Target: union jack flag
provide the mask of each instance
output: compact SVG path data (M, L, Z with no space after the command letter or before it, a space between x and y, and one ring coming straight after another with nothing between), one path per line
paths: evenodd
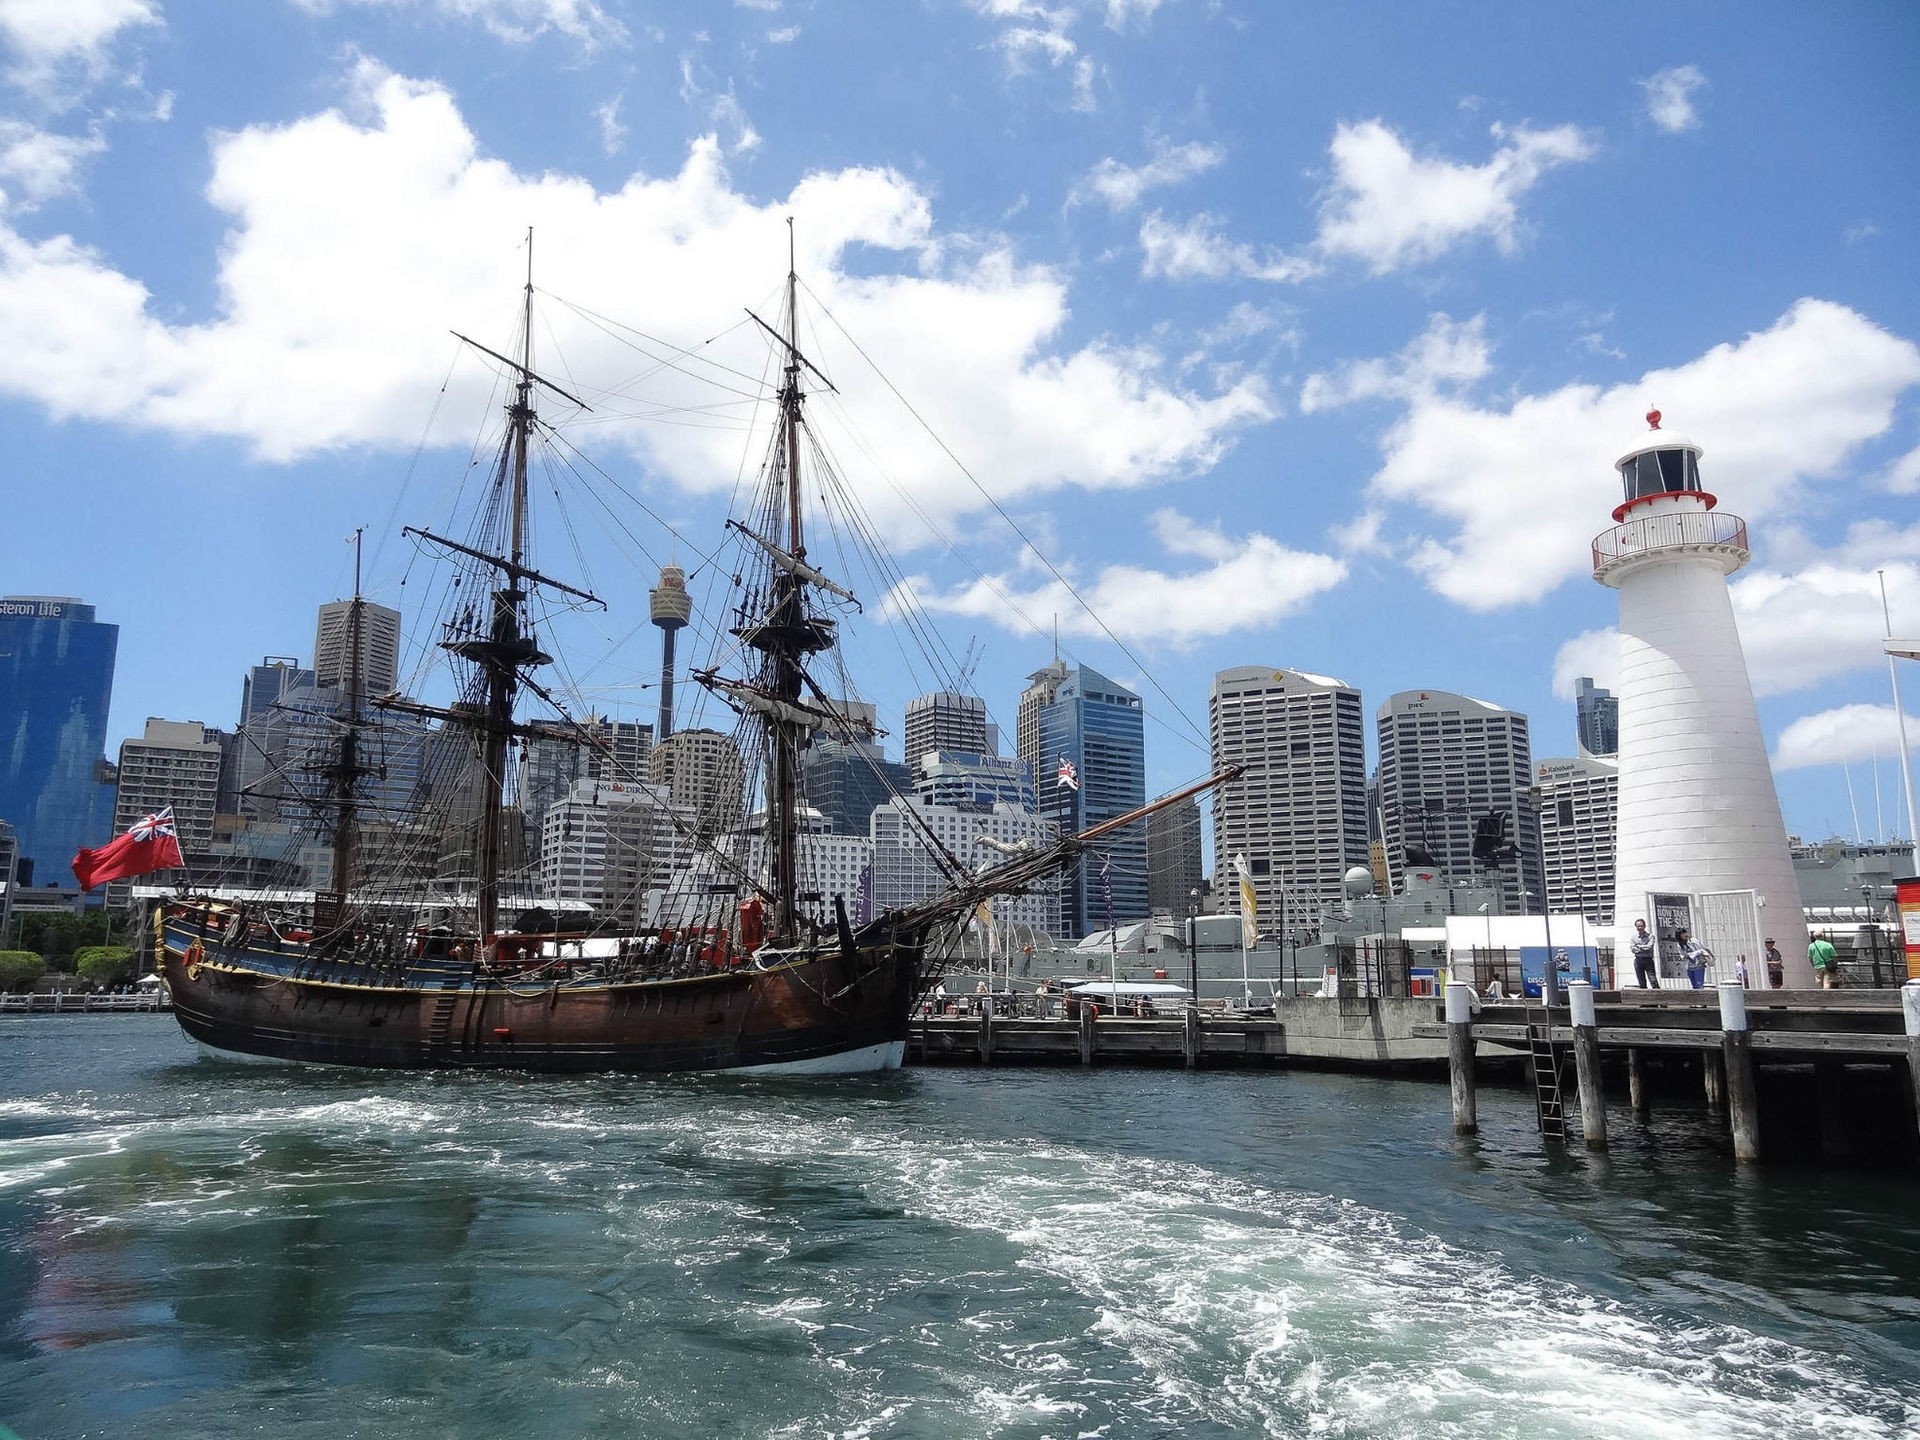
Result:
M1059 760L1057 775L1057 785L1077 791L1080 787L1075 766L1066 756L1062 755Z
M133 824L127 833L135 841L148 842L157 837L178 838L172 807L168 806L158 813L144 816Z

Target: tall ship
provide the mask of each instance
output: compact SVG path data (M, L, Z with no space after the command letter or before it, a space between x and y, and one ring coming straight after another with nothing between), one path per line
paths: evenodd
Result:
M157 960L183 1030L208 1048L248 1056L365 1067L657 1072L723 1069L843 1075L900 1066L911 1011L947 943L995 896L1039 885L1105 837L1229 776L1215 776L1102 825L975 865L926 836L943 878L930 897L874 915L846 890L825 891L809 865L801 760L815 740L872 741L871 708L851 703L839 649L841 626L860 611L854 592L810 559L809 527L833 512L874 537L808 426L808 389L832 385L799 346L797 269L790 260L779 323L760 321L779 377L771 431L755 481L707 561L732 582L728 625L693 678L735 721L731 736L700 735L734 764L705 764L702 805L656 804L651 812L662 850L683 858L650 904L576 924L547 903L527 873L521 815L509 802L531 746L561 742L600 752L599 774L643 785L590 718L573 715L544 636L566 612L604 606L592 590L540 569L531 551L534 451L559 437L538 406L589 407L535 367L531 236L527 283L514 354L468 343L498 366L506 385L505 423L485 482L462 527L406 530L437 599L434 650L447 669L441 700L367 691L361 659L367 637L358 571L345 625L345 702L324 721L331 738L305 765L302 811L324 835L325 881L306 898L188 892L156 906ZM426 730L432 757L403 814L381 787L383 733L403 720ZM760 820L749 850L724 843L727 813ZM577 472L584 461L568 446L560 461ZM667 606L672 627L685 623L686 606Z

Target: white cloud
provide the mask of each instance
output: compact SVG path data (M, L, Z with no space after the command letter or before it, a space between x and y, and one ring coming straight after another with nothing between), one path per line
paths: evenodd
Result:
M74 89L99 81L106 72L114 39L125 29L161 23L158 8L151 0L8 0L0 6L0 38L12 58L6 78L48 103L64 105Z
M1106 0L1106 25L1117 30L1124 28L1131 20L1138 19L1143 21L1152 15L1162 4L1164 0Z
M1097 67L1091 57L1081 56L1075 63L1074 72L1072 108L1079 113L1092 113L1098 108L1094 89L1094 83Z
M1871 221L1862 221L1847 228L1843 233L1843 242L1850 247L1864 240L1877 236L1880 232L1878 227Z
M1226 159L1224 147L1194 141L1176 146L1158 138L1154 141L1152 158L1140 166L1128 166L1111 157L1104 158L1074 185L1067 198L1070 205L1098 198L1116 213L1136 206L1146 190L1176 184L1219 166Z
M709 358L759 375L767 355L751 326L728 330L787 267L787 216L793 215L805 283L1008 505L1061 487L1124 488L1194 473L1214 463L1240 427L1270 419L1274 401L1256 377L1205 393L1173 384L1155 353L1105 340L1058 348L1069 305L1064 279L983 240L954 245L936 228L927 196L896 171L858 168L810 173L787 194L756 200L734 189L713 139L696 142L678 175L635 175L614 192L562 173L523 174L480 151L449 92L362 65L356 107L216 136L207 198L223 219L216 314L180 323L134 278L70 236L31 241L0 223L0 389L57 415L192 437L231 436L272 462L350 447L411 449L449 359L449 326L497 344L526 260L519 236L532 223L541 288L703 349ZM841 454L848 481L895 539L914 539L911 504L948 522L985 504L825 320L816 357L838 382L864 442ZM660 480L703 492L732 484L748 405L716 411L710 426L623 424L635 410L714 403L714 392L671 370L657 373L639 396L585 395L597 407L596 448L629 445ZM644 368L606 332L550 304L541 325L575 385ZM458 369L437 442L466 443L452 420L484 405L492 377L475 367ZM830 421L842 400L815 402ZM884 477L863 455L888 457Z
M293 0L294 5L313 14L328 14L341 7L351 5L397 9L409 7L427 8L445 17L479 22L492 35L516 43L526 42L550 31L565 35L591 48L602 43L617 43L626 40L626 29L592 0Z
M1010 70L1016 73L1026 73L1034 59L1042 59L1055 68L1077 54L1077 45L1061 31L1028 26L1016 26L1005 29L995 41L1006 58Z
M1904 533L1885 528L1886 549L1867 548L1789 573L1759 569L1740 574L1729 588L1756 694L1776 694L1808 689L1846 674L1884 666L1883 624L1877 569L1883 569L1893 615L1920 618L1920 568L1910 561L1890 560L1904 535L1908 555L1920 550L1920 527Z
M1898 718L1892 705L1851 704L1796 719L1781 732L1771 761L1776 772L1882 758L1897 759L1900 750ZM1920 732L1909 717L1907 728L1910 747L1920 741Z
M1217 231L1215 218L1203 212L1182 223L1171 221L1155 210L1143 219L1139 237L1143 252L1141 276L1151 278L1220 280L1242 278L1292 284L1314 275L1318 267L1306 259L1229 240Z
M1394 357L1347 362L1333 372L1312 374L1303 384L1300 399L1302 414L1331 409L1361 400L1389 396L1417 402L1446 387L1467 385L1484 377L1491 370L1491 352L1484 334L1484 315L1459 323L1441 312L1430 317L1428 329Z
M750 152L760 145L761 137L734 95L731 80L724 91L707 91L695 75L693 54L683 54L680 61L681 84L679 90L680 98L691 107L701 110L710 124L732 132L733 137L727 147L729 154L739 155Z
M1920 525L1902 530L1884 521L1855 524L1847 541L1820 560L1789 572L1767 568L1744 571L1730 584L1730 596L1753 689L1760 697L1813 689L1849 674L1880 669L1886 662L1881 646L1884 630L1877 570L1884 570L1892 614L1920 620ZM1575 676L1590 675L1603 687L1614 688L1618 659L1618 632L1611 628L1586 632L1564 643L1554 657L1553 694L1571 701Z
M597 120L602 148L607 155L615 155L623 148L628 128L619 118L623 97L616 95L596 108L594 113Z
M1707 78L1697 66L1690 64L1661 70L1649 78L1638 82L1646 92L1647 113L1660 129L1669 133L1677 133L1698 127L1699 121L1693 98L1694 92L1707 85Z
M1557 698L1571 703L1576 697L1575 682L1580 677L1590 677L1598 687L1617 693L1619 650L1619 637L1616 628L1606 628L1586 631L1564 642L1555 653L1552 677L1552 693Z
M1419 537L1412 554L1413 565L1435 591L1475 611L1529 602L1590 569L1589 542L1620 497L1612 461L1645 426L1639 417L1651 403L1664 409L1670 424L1704 445L1703 479L1731 511L1759 520L1797 500L1803 480L1836 475L1861 445L1888 431L1898 398L1920 381L1920 349L1840 304L1801 300L1769 329L1714 348L1693 360L1608 389L1582 383L1515 400L1501 408L1481 408L1459 394L1417 393L1383 442L1384 461L1368 486L1371 505L1409 504L1453 528L1444 538Z
M790 43L797 39L802 32L802 27L798 25L792 25L767 31L766 39L769 44L782 45Z
M6 207L15 210L30 209L51 198L77 191L77 173L86 159L105 150L106 142L99 136L75 137L49 133L22 121L0 118L0 182L4 182Z
M1491 159L1479 167L1415 156L1404 140L1378 119L1339 126L1330 147L1335 180L1320 212L1316 244L1325 254L1358 257L1377 275L1434 258L1469 237L1487 235L1504 254L1516 248L1520 227L1518 201L1551 168L1592 158L1595 143L1576 126L1565 125L1542 131L1494 125L1491 132L1499 145Z
M1125 641L1186 646L1201 640L1263 627L1295 612L1346 578L1346 565L1336 557L1290 549L1265 534L1231 536L1166 508L1152 517L1156 535L1167 554L1208 562L1204 568L1177 574L1133 565L1106 566L1091 581L1074 585L1092 614L1059 579L1028 586L1017 573L989 576L943 594L923 577L911 577L903 584L916 603L926 610L997 622L1020 633L1041 633L1057 614L1062 634L1093 638L1106 634L1094 616ZM896 591L887 601L888 613L899 613L907 598Z
M1916 448L1894 461L1881 476L1880 483L1890 493L1905 495L1920 493L1920 448Z

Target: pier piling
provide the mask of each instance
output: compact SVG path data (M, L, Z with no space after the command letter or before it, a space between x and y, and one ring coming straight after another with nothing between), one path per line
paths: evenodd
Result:
M1471 986L1463 982L1451 981L1445 987L1444 1008L1448 1041L1450 1083L1454 1132L1459 1135L1477 1133L1477 1111L1475 1089L1475 1043L1472 1032L1473 991Z
M1190 1003L1184 1010L1183 1045L1183 1057L1185 1068L1190 1069L1197 1068L1202 1042L1200 1015L1197 1003Z
M1079 1017L1079 1058L1082 1066L1090 1067L1093 1063L1095 1044L1095 1015L1097 1007L1084 1003L1080 1006Z
M993 1053L993 1000L989 997L980 1006L980 1025L978 1043L980 1062L983 1066L991 1066Z
M1759 1110L1744 985L1728 981L1719 985L1718 992L1722 1032L1723 1093L1727 1102L1735 1157L1737 1161L1749 1162L1757 1160L1760 1154ZM1710 1070L1714 1057L1708 1053Z
M1726 1108L1726 1073L1724 1065L1723 1052L1709 1050L1702 1053L1703 1086L1706 1105L1711 1113L1722 1114Z
M1627 1049L1628 1084L1630 1108L1636 1116L1644 1121L1650 1115L1650 1102L1647 1088L1644 1062L1641 1050L1635 1046Z
M1607 1149L1607 1136L1599 1036L1592 984L1582 981L1571 983L1566 987L1573 1031L1578 1093L1584 1141L1589 1150Z
M1908 981L1900 990L1906 1043L1906 1054L1909 1083L1913 1098L1916 1119L1920 1121L1920 979Z

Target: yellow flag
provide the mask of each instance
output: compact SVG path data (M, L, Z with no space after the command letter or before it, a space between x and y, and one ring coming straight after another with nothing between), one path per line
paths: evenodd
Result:
M1252 948L1257 944L1258 933L1257 916L1258 912L1257 895L1250 871L1244 856L1236 855L1233 864L1238 874L1241 905L1241 922L1243 947Z

